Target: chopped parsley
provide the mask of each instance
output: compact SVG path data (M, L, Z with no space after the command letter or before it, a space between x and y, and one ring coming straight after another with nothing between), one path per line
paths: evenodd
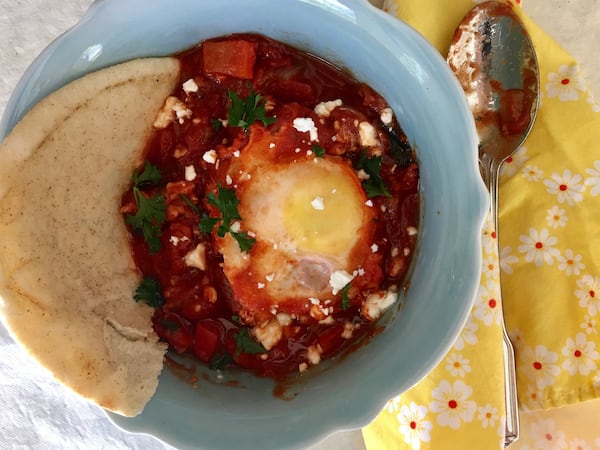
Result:
M160 237L162 233L161 226L166 221L166 201L164 195L147 196L142 192L142 188L148 186L155 185L160 182L161 176L159 169L146 161L143 171L139 174L137 169L135 169L132 176L133 182L133 189L134 199L137 207L137 211L135 215L128 214L126 217L126 223L130 225L136 230L142 233L145 240L149 246L149 250L151 254L159 251L161 246Z
M140 284L136 290L134 296L134 300L137 302L142 301L148 305L154 308L158 308L164 305L166 301L162 295L159 283L155 278L151 277L144 277Z
M256 242L255 238L250 237L245 233L231 230L232 222L237 220L241 220L238 210L239 201L236 196L234 190L225 188L219 183L216 196L212 191L207 196L207 202L217 208L221 213L221 217L216 218L212 217L205 213L202 215L199 226L200 230L204 233L210 233L219 222L221 222L217 230L217 236L224 237L228 232L237 241L242 252L248 252Z
M260 121L266 126L274 122L275 118L266 116L265 104L266 102L265 98L251 88L250 94L244 98L240 98L236 92L229 89L227 92L227 96L230 101L230 106L228 112L228 122L229 126L237 127L241 127L246 130L256 121Z
M381 174L381 166L382 160L381 156L376 156L368 157L363 150L358 160L354 164L355 169L360 170L362 169L368 176L367 180L362 181L362 185L368 197L370 198L382 195L388 197L392 196L385 186Z
M197 205L193 203L191 199L184 194L180 194L180 198L192 209L192 211L198 215L202 214L200 209Z
M325 156L326 150L322 147L318 145L314 144L312 146L312 150L314 153L316 157L318 157L322 158Z
M236 356L238 356L242 353L250 354L265 353L266 351L263 346L254 340L250 335L248 329L244 327L245 328L241 328L239 332L234 334L233 337L236 343Z
M349 289L351 288L351 284L349 283L343 287L341 291L342 297L342 301L341 306L342 310L346 310L349 308L350 304L350 300L348 294Z

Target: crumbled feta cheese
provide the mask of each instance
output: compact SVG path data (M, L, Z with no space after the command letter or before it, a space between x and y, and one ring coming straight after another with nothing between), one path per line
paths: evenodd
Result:
M307 349L307 358L310 364L315 365L319 364L319 363L321 359L321 354L318 343L317 345L310 345Z
M381 120L384 125L391 125L393 117L393 112L391 108L387 107L381 111L380 118Z
M362 181L368 180L370 177L370 176L365 170L361 169L357 172L357 177Z
M208 163L211 164L215 164L216 161L218 156L215 150L209 150L203 154L203 160Z
M316 197L311 202L311 206L316 210L324 210L325 208L324 204L324 200L322 197L318 196Z
M184 260L187 266L191 267L195 267L201 270L206 270L207 266L206 264L205 245L204 243L200 243L195 248L185 255Z
M234 221L230 226L230 230L235 233L236 233L240 232L241 228L241 223L238 221Z
M329 117L332 111L337 107L342 105L342 99L335 99L337 100L322 102L316 105L314 109L315 113L321 117L325 117L325 118Z
M409 236L413 236L417 234L418 232L417 228L413 226L410 226L406 229Z
M344 270L337 270L331 274L330 278L329 283L332 288L332 294L335 295L347 285L355 276L351 274Z
M365 203L365 205L369 207L373 207L373 203L372 200L367 200Z
M265 276L265 278L268 282L272 282L274 280L275 276L275 274L273 273L270 274Z
M276 148L274 147L276 146L275 143L270 143L269 146L270 149Z
M408 256L410 253L410 248L406 247L403 250L403 252L404 256Z
M305 362L301 363L300 363L298 367L299 372L302 373L308 370L308 364Z
M186 181L192 181L196 179L197 174L193 165L191 165L185 167L185 174L184 176Z
M237 158L240 157L240 152L241 151L237 150L233 152L233 156Z
M396 247L395 247L391 249L391 256L395 258L396 257L399 255L399 249Z
M259 289L263 289L265 287L265 283L259 282L257 284L257 288Z
M227 185L231 185L233 181L230 175L226 175L226 183Z
M250 237L254 238L256 237L256 233L255 233L252 231L247 231L247 235Z
M178 100L173 106L172 109L174 111L177 118L180 124L182 124L186 118L190 118L192 115L192 111L186 107L186 105L182 102Z
M179 243L180 239L178 237L174 236L170 236L169 241L170 241L172 245L176 247Z
M312 118L309 117L305 118L294 118L293 125L296 130L300 132L309 132L311 142L312 141L318 141L318 131L316 127Z
M279 313L275 316L277 320L281 326L288 326L292 324L292 319L291 315L284 313Z
M344 329L341 335L343 339L351 339L353 334L354 328L353 324L352 323L348 321L344 323Z
M187 80L187 81L183 83L182 88L186 93L193 93L198 92L199 88L197 84L193 78L191 78Z
M361 144L361 146L370 147L379 145L377 138L377 134L375 129L371 123L365 121L361 121L359 125L359 133Z
M178 98L173 96L166 97L166 99L162 107L158 112L156 117L153 123L153 127L157 129L163 129L167 127L174 119L173 109L176 104L179 100Z
M301 149L300 148L296 148L295 151L295 153L300 153L301 151Z
M374 254L375 253L377 252L379 248L377 244L375 242L373 245L372 243L371 250Z
M387 291L383 291L369 295L364 302L361 308L361 312L364 317L369 320L377 320L385 310L395 303L398 297L398 292L392 288Z
M309 300L311 304L315 305L319 305L320 303L320 299L311 297L309 297L308 300Z
M270 320L265 322L260 325L253 328L253 333L256 338L267 351L274 347L280 340L282 336L282 328L280 324L277 320Z
M335 323L333 316L328 316L324 319L319 321L319 324L327 325L331 325L331 324Z

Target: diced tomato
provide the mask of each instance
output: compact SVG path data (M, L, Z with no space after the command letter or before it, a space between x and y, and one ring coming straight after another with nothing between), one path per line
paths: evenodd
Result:
M270 82L268 89L269 93L285 101L292 102L314 102L317 98L314 90L312 86L304 82L292 80L274 80L271 84Z
M254 67L256 60L256 43L251 42L244 40L228 40L226 41L213 41L205 42L202 47L203 57L203 67L205 72L211 74L226 75L242 79L253 79Z
M206 362L209 362L215 353L220 340L218 331L214 329L210 322L206 321L200 321L196 323L194 344L193 348L194 352L199 359Z
M192 344L193 338L189 322L179 315L172 312L166 312L164 313L155 315L154 320L154 328L157 334L168 342L170 347L178 353L182 353L188 350Z
M318 342L322 349L322 356L326 357L335 353L341 348L346 341L342 336L344 329L344 325L339 323L327 328L322 332L318 335Z

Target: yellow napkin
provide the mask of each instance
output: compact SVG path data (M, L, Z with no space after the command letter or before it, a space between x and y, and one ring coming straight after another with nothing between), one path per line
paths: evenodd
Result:
M453 347L431 374L409 391L391 400L373 423L362 430L368 449L477 449L502 448L505 416L502 363L500 312L495 300L502 271L502 289L507 327L516 351L519 400L521 410L546 409L600 397L600 175L600 106L585 88L575 60L521 12L518 0L513 5L529 31L537 51L540 66L542 99L534 129L523 147L502 166L500 183L500 260L495 250L493 227L488 222L483 231L483 263L480 288L467 324ZM445 56L455 28L463 17L479 1L469 0L443 1L385 0L383 9L409 23L419 31Z

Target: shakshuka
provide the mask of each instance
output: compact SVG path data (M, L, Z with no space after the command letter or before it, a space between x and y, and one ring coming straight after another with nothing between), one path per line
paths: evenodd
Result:
M376 319L397 300L406 280L418 233L419 173L415 155L386 100L369 86L352 78L348 73L321 59L261 35L239 34L208 40L178 56L181 64L180 87L167 98L154 123L155 131L144 152L144 164L134 171L131 189L123 195L121 210L131 233L133 256L143 280L134 297L156 308L152 322L157 333L176 353L189 353L219 371L234 365L276 378L295 371L304 372L324 359L337 356L374 332Z

